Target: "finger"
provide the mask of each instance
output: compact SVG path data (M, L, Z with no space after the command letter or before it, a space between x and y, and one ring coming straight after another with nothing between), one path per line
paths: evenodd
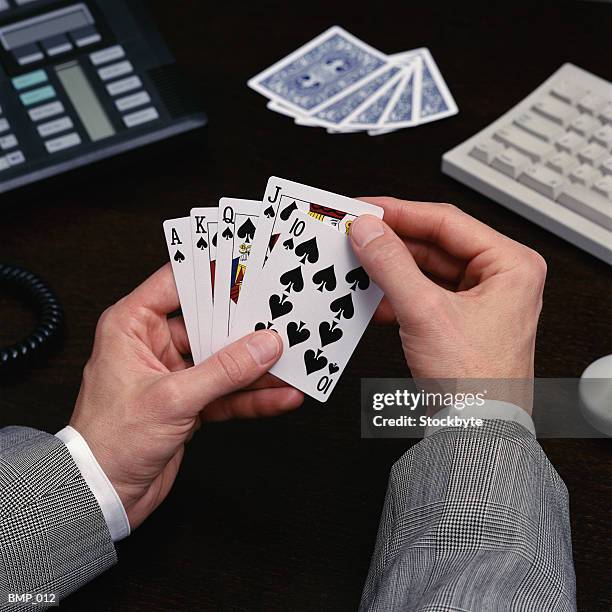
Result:
M434 244L419 240L410 238L403 238L404 243L410 251L419 268L434 276L435 278L454 283L459 283L465 272L466 262L449 254L441 248Z
M388 298L390 304L398 319L403 319L407 316L419 314L428 302L427 298L442 290L421 272L409 250L400 238L389 227L385 222L371 215L361 215L353 222L350 229L350 237L354 252L369 276L383 291Z
M446 204L406 201L385 197L362 198L360 199L382 207L384 211L384 221L401 236L409 237L434 243L451 255L460 259L469 260L490 248L509 245L512 241L483 223L470 216L453 206Z
M178 352L179 352L183 355L187 355L191 353L190 345L183 317L181 315L168 319L167 323L171 336L172 342Z
M261 389L270 388L275 388L287 386L286 382L281 380L275 376L269 373L267 373L248 387L249 390Z
M178 309L180 305L179 299L170 263L168 263L160 268L129 294L124 299L125 304L132 306L143 307L152 311L158 314L168 314Z
M276 416L299 407L303 402L304 396L302 392L286 385L281 387L238 392L218 399L201 412L203 421L221 421L236 418L252 418Z
M267 330L262 330L250 334L225 347L198 365L165 377L157 383L162 386L161 392L163 397L165 391L168 397L164 398L174 406L175 410L184 416L192 416L200 412L202 408L220 397L244 388L261 378L280 357L282 350L282 340L277 333Z

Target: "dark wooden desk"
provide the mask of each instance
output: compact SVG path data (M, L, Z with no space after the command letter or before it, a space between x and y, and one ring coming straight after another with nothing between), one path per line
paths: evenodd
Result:
M0 259L19 263L44 276L59 293L67 311L68 335L61 352L23 379L1 390L1 423L21 424L56 431L68 421L99 313L166 260L161 220L186 214L193 204L214 205L220 196L258 197L272 173L348 195L387 194L405 198L453 202L497 229L543 253L550 267L536 357L537 376L576 377L593 359L612 352L612 268L440 173L441 154L485 126L533 89L565 61L571 61L612 81L609 39L612 23L612 6L589 2L503 3L494 8L463 2L380 3L366 8L350 2L266 3L156 2L151 4L176 55L206 97L210 119L207 140L198 139L177 154L169 152L86 182L72 176L45 189L42 197L3 195ZM181 475L166 503L130 538L119 545L120 565L66 601L62 610L293 610L356 610L373 545L390 465L408 446L401 441L359 439L359 380L365 376L402 376L406 371L395 329L370 328L329 404L308 401L297 413L274 420L223 424L203 430L190 446ZM429 46L459 104L460 114L448 120L376 138L359 135L329 135L322 130L295 126L290 120L267 110L264 99L246 87L246 79L336 22L386 53ZM609 440L545 440L543 446L571 492L573 538L581 610L612 609L612 521L612 447ZM23 318L3 300L16 322ZM14 332L2 323L4 337Z

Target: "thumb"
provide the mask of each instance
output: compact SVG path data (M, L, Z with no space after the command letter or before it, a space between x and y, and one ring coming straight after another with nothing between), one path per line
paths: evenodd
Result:
M283 348L282 338L275 332L264 329L250 334L225 347L198 365L172 374L164 379L170 379L172 388L176 391L173 395L180 404L176 408L182 415L191 415L199 413L204 406L221 397L250 385L266 373L273 364L280 358Z
M353 249L363 267L370 277L385 293L398 320L408 318L421 310L427 296L438 289L419 269L411 253L398 235L383 221L372 215L361 215L351 224L350 237Z

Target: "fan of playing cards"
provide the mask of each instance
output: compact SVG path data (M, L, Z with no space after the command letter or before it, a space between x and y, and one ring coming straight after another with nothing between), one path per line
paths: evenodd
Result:
M354 255L347 236L352 221L361 214L368 213L382 218L383 210L377 206L272 176L268 182L263 201L221 198L218 208L193 208L189 217L164 221L164 230L183 315L194 361L198 363L227 344L255 330L270 329L280 334L284 345L283 355L269 372L320 401L327 401L382 297L382 292L369 278Z
M248 85L269 99L268 108L293 118L298 125L325 127L331 133L366 131L371 135L378 135L444 118L458 113L457 107L429 51L423 48L387 56L366 44L339 27L334 26L258 75L249 80Z

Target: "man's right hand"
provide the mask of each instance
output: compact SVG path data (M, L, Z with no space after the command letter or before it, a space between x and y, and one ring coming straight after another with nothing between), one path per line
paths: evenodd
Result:
M451 205L403 201L392 198L362 198L384 208L384 222L365 214L353 222L350 235L354 251L371 278L380 286L386 295L377 313L378 322L398 322L406 360L415 378L474 379L533 379L535 339L546 273L546 263L538 253L502 235Z

